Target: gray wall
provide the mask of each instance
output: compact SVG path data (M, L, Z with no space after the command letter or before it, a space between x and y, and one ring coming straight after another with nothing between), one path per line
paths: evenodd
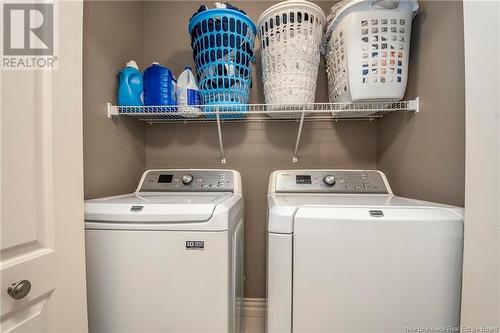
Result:
M117 81L116 74L130 58L136 60L141 67L143 63L143 7L140 2L94 1L84 1L83 62L83 113L84 157L84 180L85 198L90 198L125 193L133 191L145 166L144 124L128 119L107 119L106 103L115 101Z
M386 173L394 191L399 195L462 206L464 202L465 160L465 124L464 73L463 18L462 1L420 1L422 11L413 21L409 78L406 94L406 98L420 97L420 113L414 116L395 114L383 118L378 121L378 167Z
M266 205L267 181L270 173L276 169L299 168L376 168L376 124L367 122L343 122L336 125L317 123L307 123L304 128L304 136L298 164L291 163L292 154L297 127L296 123L285 123L258 125L232 124L224 125L224 140L226 144L228 164L222 165L218 162L219 154L215 124L193 124L184 126L174 125L155 125L148 127L146 133L147 168L173 167L186 168L233 168L242 173L245 204L245 260L246 272L245 293L247 297L265 297Z
M386 172L397 194L459 205L463 204L464 125L462 20L461 3L451 2L421 2L425 10L415 20L412 41L412 53L407 98L421 97L421 113L417 115L392 115L376 122L306 123L297 165L290 162L298 126L294 123L240 124L224 124L223 131L228 164L220 165L216 128L214 124L146 125L128 119L107 120L104 108L106 102L114 99L116 73L126 60L134 57L143 67L157 60L178 75L186 65L193 65L187 25L188 19L202 2L180 1L123 2L115 1L111 3L85 2L84 57L84 114L85 194L87 198L132 191L143 169L164 167L181 168L232 168L241 171L245 198L246 268L246 297L265 297L266 192L269 173L275 169L299 168L379 168ZM245 2L238 3L256 22L260 13L273 3L269 1ZM250 102L262 104L263 98L260 77L260 59L257 60ZM326 75L321 63L316 100L322 102L327 101ZM333 2L322 1L318 3L325 11Z
M214 124L199 125L158 125L148 126L146 130L146 168L169 167L218 168L223 167L232 168L240 171L242 175L245 200L245 223L246 297L265 297L266 205L267 182L270 172L277 169L294 168L376 168L377 136L377 123L363 122L341 122L336 124L306 124L298 164L291 163L292 154L297 132L297 124L287 123L258 125L230 124L224 125L223 133L228 163L222 166L218 160L219 153L216 128ZM191 47L187 27L188 20L203 2L171 2L153 1L145 3L145 31L144 58L146 64L157 61L170 68L177 76L185 66L193 64ZM239 4L256 23L261 13L273 3L267 2L245 2ZM258 64L253 80L254 84L251 93L251 102L264 103L260 75L260 59L256 59ZM318 80L317 101L327 101L326 74L322 66ZM318 2L323 8L328 8L330 2Z

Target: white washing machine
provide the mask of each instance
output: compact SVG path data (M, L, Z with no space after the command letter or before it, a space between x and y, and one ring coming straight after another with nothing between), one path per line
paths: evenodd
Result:
M455 207L394 196L384 174L377 171L321 170L290 170L274 172L270 177L268 200L268 315L267 332L366 332L372 333L436 331L450 331L449 327L458 328L460 312L463 236L463 209Z
M85 201L85 214L88 308L90 332L240 332L240 303L243 297L243 204L240 173L230 170L191 170L149 170L144 173L135 193Z

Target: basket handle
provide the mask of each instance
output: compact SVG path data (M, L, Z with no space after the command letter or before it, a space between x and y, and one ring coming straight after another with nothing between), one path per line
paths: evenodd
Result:
M384 9L394 9L398 7L399 5L399 0L369 0L370 5L375 8Z

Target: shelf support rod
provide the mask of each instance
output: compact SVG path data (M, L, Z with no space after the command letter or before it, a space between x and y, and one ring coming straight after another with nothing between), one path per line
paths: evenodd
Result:
M223 145L222 134L220 118L219 108L220 107L216 106L216 110L217 126L219 143L221 155L220 162L223 164L227 163L226 162L225 154Z
M302 112L298 130L294 152L292 160L293 163L297 163L298 161L297 155L298 149L300 142L303 126L305 115L305 111L303 110Z

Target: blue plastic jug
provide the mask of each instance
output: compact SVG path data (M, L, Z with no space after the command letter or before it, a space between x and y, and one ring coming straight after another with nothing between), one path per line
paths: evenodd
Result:
M144 71L144 97L145 105L151 106L166 105L175 105L173 77L172 72L168 69L160 65L156 62L153 62L151 66Z
M142 106L143 104L142 98L143 88L143 78L141 73L138 69L137 63L132 60L127 63L125 67L120 70L118 74L119 78L119 84L117 98L118 105L123 106Z

